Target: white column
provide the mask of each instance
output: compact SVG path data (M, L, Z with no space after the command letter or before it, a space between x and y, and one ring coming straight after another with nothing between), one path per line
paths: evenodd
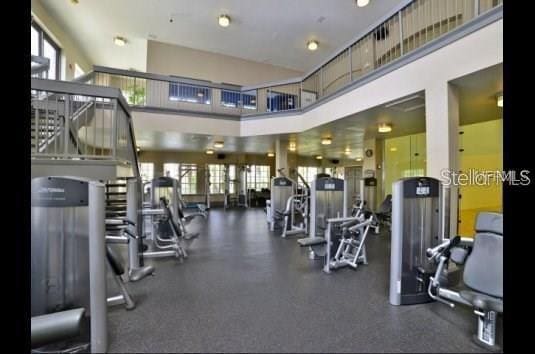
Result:
M276 149L275 153L276 163L276 176L278 175L278 171L282 168L285 175L289 176L290 170L289 172L288 159L288 142L284 141L277 137L276 142Z
M459 119L459 102L458 93L456 87L446 82L438 82L435 84L426 88L426 156L427 161L426 168L426 175L444 181L442 172L448 170L459 172L458 151ZM450 193L449 204L445 206L449 212L449 236L456 235L457 231L458 217L458 188L452 185L445 191Z

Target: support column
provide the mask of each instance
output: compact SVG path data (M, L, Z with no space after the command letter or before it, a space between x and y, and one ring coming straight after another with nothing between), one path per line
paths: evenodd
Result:
M447 171L459 172L458 151L459 119L459 99L456 87L446 82L439 82L427 88L425 93L426 105L426 175L432 177L436 178L444 182ZM453 185L445 185L444 192L450 195L446 198L443 206L446 211L445 218L446 216L445 224L449 220L449 229L444 229L445 237L453 236L457 234L458 221L458 187Z
M363 159L364 157L363 164L363 177L369 177L368 173L373 171L374 177L378 178L376 168L376 157L377 153L376 148L376 139L375 138L369 139L364 140L364 154ZM365 152L369 150L373 151L372 152L372 156L367 156Z
M282 168L284 173L289 176L288 154L288 142L284 141L279 138L278 137L275 144L276 146L275 156L276 162L276 171L275 175L277 176L278 174L278 170Z

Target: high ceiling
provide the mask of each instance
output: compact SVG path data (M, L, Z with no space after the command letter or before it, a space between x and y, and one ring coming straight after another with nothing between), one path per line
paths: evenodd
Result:
M275 151L275 142L277 138L296 142L298 154L304 156L321 155L326 158L345 158L344 152L347 147L351 150L350 158L362 157L364 139L376 137L380 139L425 132L425 96L423 91L397 100L297 134L285 135L270 135L250 137L225 137L202 135L184 134L173 132L136 131L136 141L143 150L203 151L212 147L215 141L223 140L225 145L221 152L265 153ZM492 120L501 119L502 109L496 105L496 93L503 91L503 66L500 64L457 79L451 82L459 89L460 124L463 125ZM390 123L393 127L392 132L385 134L377 134L378 123ZM332 137L332 145L322 145L320 140L325 137Z
M355 0L271 0L267 1L233 0L80 0L76 6L69 0L40 0L44 7L70 35L94 64L119 68L145 71L147 43L148 39L214 52L303 71L310 70L378 21L402 1L398 0L371 0L369 5L363 8L357 7ZM225 29L216 24L219 14L229 14L232 24ZM319 41L319 49L311 53L306 48L306 42L312 39ZM114 46L113 41L114 36L127 37L128 44L123 47Z

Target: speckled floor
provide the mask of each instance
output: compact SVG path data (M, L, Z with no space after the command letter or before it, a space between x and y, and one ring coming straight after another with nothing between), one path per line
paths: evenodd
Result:
M171 258L150 261L156 266L156 275L137 283L128 284L137 304L137 309L128 312L120 306L109 310L109 352L482 352L481 348L473 344L470 337L476 331L477 321L469 309L458 307L452 310L438 303L397 307L388 303L388 284L390 251L388 234L370 235L367 245L369 265L361 266L357 270L343 269L328 275L321 271L321 260L308 260L306 249L298 247L295 236L284 239L268 231L264 212L260 209L225 211L212 208L208 220L191 226L202 234L190 247L189 258L182 264Z

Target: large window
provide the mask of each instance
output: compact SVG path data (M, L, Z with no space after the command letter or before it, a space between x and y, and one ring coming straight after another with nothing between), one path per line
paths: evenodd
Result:
M246 93L242 93L239 91L221 90L221 105L226 107L230 107L237 108L242 107L245 109L256 109L256 91L251 91Z
M209 182L210 180L210 194L224 194L225 190L225 165L221 164L209 164L208 166L210 177Z
M169 83L169 100L175 101L179 101L202 104L211 104L211 92L210 88L200 86L178 83Z
M174 178L178 180L179 178L179 164L177 163L164 163L163 167L164 169L164 174L166 177L170 177Z
M194 164L164 163L163 167L165 176L174 178L180 181L181 191L182 195L193 194L197 194L197 166Z
M50 60L50 64L48 72L46 73L44 77L55 80L60 79L60 47L44 32L40 26L35 23L31 23L31 55L45 57Z
M152 180L154 176L154 165L153 163L141 162L140 165L140 171L141 177L143 182L147 182Z
M272 91L270 91L267 97L267 105L268 111L273 112L288 110L295 109L296 107L297 96L291 94L283 93Z
M197 165L193 164L180 164L180 171L182 175L181 180L181 192L183 195L192 194L197 194Z
M229 177L229 193L232 194L236 193L236 189L237 181L236 183L237 176L236 172L237 170L236 165L230 165L228 166L229 170L228 169Z
M257 191L261 191L263 188L268 189L270 188L270 166L260 165L251 165L247 175L248 189L254 189Z
M298 172L306 181L309 185L314 180L316 176L319 172L319 168L317 167L305 167L299 166L298 168ZM299 178L299 185L302 186L302 182Z

